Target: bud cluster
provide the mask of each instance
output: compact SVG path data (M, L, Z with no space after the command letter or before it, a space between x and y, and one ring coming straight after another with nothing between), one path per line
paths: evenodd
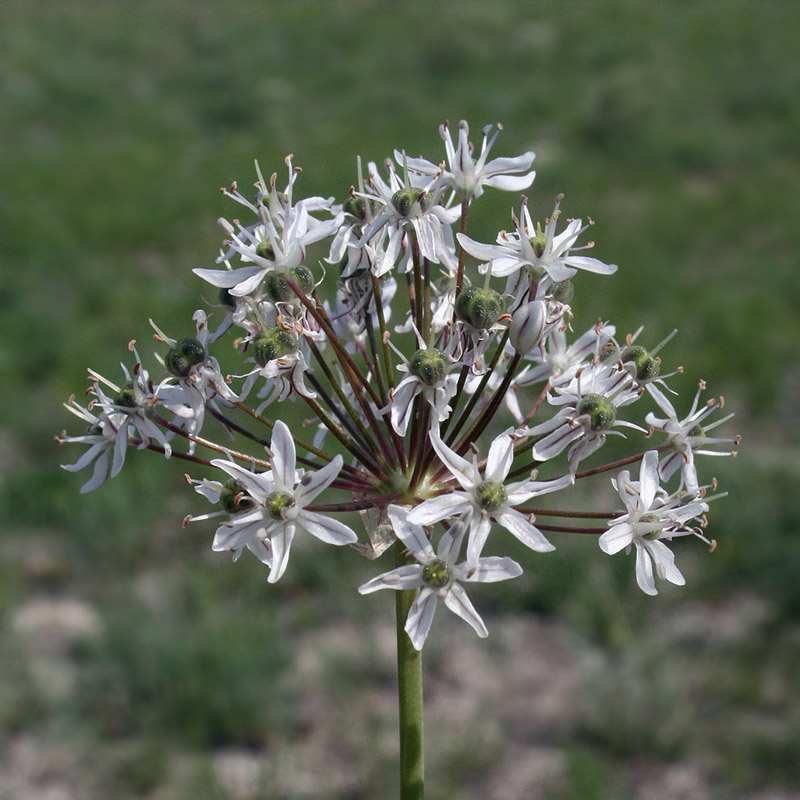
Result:
M478 158L463 121L455 144L446 123L440 129L447 160L437 163L396 151L393 160L360 168L342 204L323 197L297 198L295 188L300 172L287 157L288 182L279 190L277 174L265 181L259 169L253 194L223 189L245 219L219 220L225 238L216 265L193 272L220 292L218 306L194 312L195 333L175 340L153 325L160 347L152 379L132 341L133 364L120 387L92 371L86 407L71 398L66 407L87 424L86 432L57 440L89 447L67 470L93 469L81 491L93 490L121 471L129 445L190 463L208 476L187 479L217 510L187 519L219 519L212 548L240 556L246 549L268 567L270 583L284 575L293 539L299 532L376 558L393 544L404 563L374 578L359 591L420 589L405 626L415 647L424 645L438 597L483 636L488 632L460 584L513 578L523 571L511 558L483 554L488 542L502 544L504 530L540 554L554 549L546 533L594 533L605 553L636 547L636 579L645 592L656 593L654 577L684 583L665 540L685 534L703 535L710 496L699 476L695 456L731 454L737 439L708 436L727 416L708 422L723 400L700 403L702 384L685 419L677 415L667 382L680 368L664 374L658 352L670 337L651 350L638 342L641 331L617 340L614 325L600 322L574 337L571 328L575 283L583 271L609 276L618 268L586 254L593 242L578 243L592 222L561 218L561 195L547 219L534 223L523 195L511 227L486 244L468 236L468 222L488 189L522 193L532 185L534 153L489 160L499 130L485 128ZM580 480L612 472L610 510L560 511L531 501L540 495L568 491ZM642 440L624 460L581 469L609 437L625 431ZM313 435L289 428L281 403L298 402L317 424ZM237 375L224 375L214 354L227 338L240 363ZM203 434L209 414L237 438L219 444ZM641 461L638 481L623 468ZM323 260L309 256L312 247L325 248ZM363 533L353 530L356 511L361 514ZM323 490L331 493L330 502L315 502Z

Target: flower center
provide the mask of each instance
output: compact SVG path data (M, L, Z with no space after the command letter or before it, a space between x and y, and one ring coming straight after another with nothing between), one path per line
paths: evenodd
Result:
M296 502L293 496L286 492L276 491L267 496L266 503L266 508L271 517L276 520L283 520L287 519L289 511L296 506Z
M132 382L127 382L122 387L115 397L113 401L115 405L133 409L137 408L137 405Z
M588 417L590 430L598 432L607 430L611 428L616 419L616 410L613 404L609 399L595 393L591 393L584 396L579 402L577 406L577 411L579 415Z
M640 516L638 520L639 523L651 524L660 522L658 515L653 513L647 513ZM658 539L662 529L660 528L641 534L642 538L648 540L653 540Z
M450 570L446 562L436 559L423 567L422 578L424 583L437 589L441 589L447 585L450 579Z
M501 507L507 499L507 493L502 483L496 481L486 480L479 483L475 488L475 500L482 510L490 512L495 511Z
M441 351L433 349L421 350L416 351L409 362L409 371L426 385L430 387L435 387L439 385L445 377L447 368L447 359Z

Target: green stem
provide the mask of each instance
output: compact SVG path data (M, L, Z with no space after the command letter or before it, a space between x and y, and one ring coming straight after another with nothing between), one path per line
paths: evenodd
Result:
M399 726L400 748L400 800L423 800L424 792L423 711L422 667L422 653L415 649L404 627L410 608L417 596L417 589L396 591ZM396 565L401 566L413 561L398 542L396 546Z

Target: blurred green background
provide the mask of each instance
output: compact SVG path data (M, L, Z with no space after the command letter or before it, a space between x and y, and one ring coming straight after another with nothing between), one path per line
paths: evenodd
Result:
M686 374L674 380L687 402L701 376L737 415L726 430L744 436L739 457L710 465L729 498L712 507L710 532L720 543L713 557L696 545L677 548L689 585L646 599L635 586L632 559L604 557L589 540L554 539L559 551L544 559L516 552L528 569L521 580L475 594L493 635L481 643L456 619L438 619L426 651L429 798L693 798L799 799L800 663L800 544L797 507L800 401L799 316L800 62L797 56L798 11L796 2L384 2L55 2L7 0L0 14L0 381L0 474L3 514L0 557L0 798L377 798L395 794L391 597L358 598L354 589L376 569L345 551L299 547L286 578L270 588L259 565L210 553L211 524L180 530L182 516L207 510L183 483L181 466L133 452L123 474L90 496L78 497L83 480L57 468L77 458L78 448L56 449L53 434L77 427L60 402L84 390L86 365L116 380L131 337L150 354L148 316L175 332L188 331L204 285L189 270L211 264L221 242L216 217L237 214L218 186L251 183L253 158L280 175L287 152L304 168L298 191L342 198L354 179L356 154L379 162L396 147L439 160L439 122L504 123L495 154L538 153L530 208L541 219L563 191L565 214L595 218L596 255L621 267L614 279L582 278L576 288L577 331L602 316L623 332L645 325L650 346L677 326L679 334L662 354L666 364L684 363ZM487 191L473 235L485 240L508 222L514 196Z

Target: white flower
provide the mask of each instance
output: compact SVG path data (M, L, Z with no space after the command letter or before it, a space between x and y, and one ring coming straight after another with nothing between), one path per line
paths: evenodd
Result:
M668 480L680 466L683 485L687 492L693 493L698 491L699 485L694 459L694 455L722 456L735 455L735 451L700 449L710 444L732 443L738 445L739 437L730 438L708 437L707 432L733 417L732 413L710 424L701 425L704 419L724 405L723 400L712 400L698 409L699 398L706 385L701 380L689 413L683 420L678 420L677 413L668 398L651 383L648 387L649 393L668 418L662 420L650 412L644 420L654 428L667 434L667 441L670 447L660 464L659 471L662 480Z
M535 170L523 175L512 174L529 171L536 155L531 150L515 158L498 158L487 162L488 155L502 127L500 124L490 140L491 125L484 126L481 152L476 162L472 157L472 146L468 140L469 130L467 122L462 120L459 124L458 145L454 147L447 121L439 127L440 136L444 140L449 170L421 158L406 158L409 169L426 176L439 176L442 183L457 192L462 199L481 196L484 185L506 191L522 191L531 185L535 176ZM402 164L402 153L395 152L398 163Z
M64 404L66 408L80 418L90 424L86 434L75 436L62 435L55 440L60 444L73 443L89 445L89 449L73 464L61 465L63 469L72 472L80 471L94 462L93 476L80 488L80 493L87 493L102 486L108 478L116 476L123 466L127 437L123 438L117 435L124 418L122 414L97 416L87 409L74 402L74 397L70 397L69 402Z
M489 632L459 583L464 582L496 582L522 575L521 566L510 558L491 557L478 559L474 564L467 562L456 564L464 532L464 525L456 523L442 535L435 553L422 528L408 519L408 512L399 506L388 505L388 513L395 533L418 563L399 567L376 577L359 587L359 593L366 594L382 589L406 590L420 588L420 592L411 607L404 627L416 649L421 650L430 629L437 603L441 599L450 610L468 623L480 637L487 637Z
M317 472L303 474L303 469L297 469L295 445L288 427L280 420L274 426L271 446L270 471L257 473L226 460L214 459L211 463L235 479L256 505L219 528L214 538L213 549L241 551L255 536L269 541L272 561L269 582L276 582L283 574L287 566L291 545L298 527L329 544L344 545L357 541L357 535L343 523L307 509L312 500L335 480L342 468L343 460L339 454L328 464Z
M573 482L572 476L568 474L559 479L541 482L530 479L505 486L504 482L511 468L514 457L513 447L514 441L508 430L493 441L489 450L484 475L480 473L476 455L471 463L450 449L441 439L436 428L430 432L430 440L442 462L459 483L462 488L425 500L408 514L409 522L419 525L430 525L443 520L459 517L469 528L467 560L476 565L494 521L508 530L525 545L537 552L546 552L556 549L524 514L513 508L535 496L564 488Z
M230 249L219 259L225 261L237 252L245 266L235 269L218 270L197 268L193 272L214 286L226 289L235 297L250 295L257 291L269 273L284 273L303 264L308 246L336 233L344 218L341 212L333 219L322 222L311 216L312 212L323 208L328 209L333 202L311 197L292 206L292 187L298 171L293 168L290 155L286 160L290 173L289 184L285 193L276 193L273 179L268 203L263 180L260 180L260 200L255 206L245 201L246 205L259 215L259 223L246 227L237 222L238 228L223 218L218 222L229 237ZM240 194L236 199L242 203Z
M435 420L437 424L447 419L451 411L449 402L456 392L458 376L451 371L457 362L447 353L435 348L428 348L418 331L414 328L419 348L407 362L397 366L398 371L410 373L392 390L390 408L392 426L400 436L404 436L411 417L414 398L421 393L435 413Z
M525 266L535 277L547 275L552 282L559 283L572 278L579 269L601 274L613 274L618 267L587 256L573 255L573 251L590 248L593 243L577 247L576 240L592 223L583 226L580 219L571 220L564 231L556 236L556 223L560 214L559 205L563 195L557 198L554 210L544 229L539 226L534 227L527 206L527 200L523 197L522 210L522 223L514 216L515 234L509 234L504 231L499 234L495 245L479 243L462 233L457 234L458 241L467 252L480 260L491 262L491 271L494 276L511 276Z
M576 472L581 461L600 448L605 442L607 433L623 434L610 429L621 426L643 430L635 424L617 419L617 409L636 401L640 395L639 390L630 388L631 379L627 372L605 364L591 364L577 374L567 386L558 388L556 397L549 397L549 403L563 406L559 412L549 420L526 431L527 435L547 434L533 445L532 455L535 460L544 462L554 458L569 446L568 461L570 472Z
M627 513L608 522L610 529L599 537L599 546L605 553L614 554L634 544L636 551L636 573L637 583L644 592L650 595L657 594L653 572L662 580L667 580L676 585L684 585L685 579L674 563L674 555L661 540L680 535L692 534L699 535L694 529L685 529L686 523L709 510L705 502L685 502L686 495L669 496L659 487L658 468L658 454L654 449L645 453L641 464L639 481L631 481L628 469L621 471L617 479L612 481L627 509Z

